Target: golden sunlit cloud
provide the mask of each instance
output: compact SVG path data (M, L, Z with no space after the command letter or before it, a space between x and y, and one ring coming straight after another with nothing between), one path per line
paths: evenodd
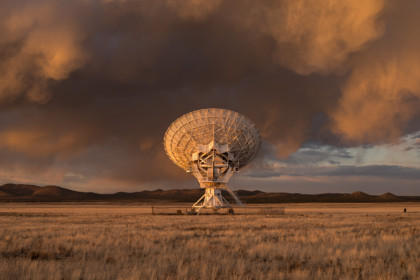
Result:
M418 11L413 11L408 7L398 7L394 5L389 7L391 15L388 24L390 30L388 36L391 38L385 38L369 50L363 53L355 61L352 72L342 89L343 94L339 101L339 105L334 111L332 115L334 122L333 131L352 143L356 144L396 142L401 136L405 135L410 121L419 117L420 95L420 82L419 78L420 72L420 36L415 27L420 24L420 20L415 15Z
M2 35L1 41L4 49L8 54L0 63L0 101L10 102L22 95L32 102L45 103L51 95L48 88L51 82L66 79L73 70L77 69L85 63L86 55L81 46L82 35L80 29L76 26L71 17L67 17L58 12L60 6L54 2L42 1L37 3L27 2L0 20L0 28Z
M308 0L290 0L288 1L274 1L267 5L256 4L260 16L255 18L255 24L258 24L263 31L273 37L277 44L277 48L273 56L278 63L300 74L308 75L314 72L331 73L344 67L350 55L360 50L369 42L383 35L384 25L383 21L379 21L378 17L385 4L385 0L375 0L371 1L355 0L336 1L332 0L316 2Z

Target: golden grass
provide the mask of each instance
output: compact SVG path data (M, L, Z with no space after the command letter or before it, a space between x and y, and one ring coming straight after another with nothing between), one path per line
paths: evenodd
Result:
M420 279L420 204L404 204L301 204L286 205L286 214L279 216L242 215L238 216L151 216L149 207L116 205L40 204L0 204L0 279L234 279ZM408 214L401 213L404 207L408 208Z

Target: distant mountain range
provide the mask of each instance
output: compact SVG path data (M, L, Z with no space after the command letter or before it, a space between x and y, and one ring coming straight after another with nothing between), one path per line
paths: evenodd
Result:
M33 185L17 184L5 184L0 187L0 202L100 202L98 201L121 202L195 202L204 194L204 189L181 189L145 191L129 193L125 192L119 192L112 194L101 194L90 192L79 192L56 186L46 186L42 187ZM238 190L237 194L245 203L296 203L319 202L406 202L410 201L415 202L420 202L420 196L397 196L391 193L387 193L378 196L366 194L362 192L349 193L328 193L311 195L309 194L287 193L271 193L259 191L252 191ZM229 201L230 195L226 193L224 195Z

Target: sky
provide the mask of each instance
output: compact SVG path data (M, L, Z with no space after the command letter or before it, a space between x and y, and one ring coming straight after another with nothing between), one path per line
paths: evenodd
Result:
M420 195L420 31L420 2L415 0L334 0L316 1L304 0L262 1L204 0L24 0L20 1L0 1L0 183L26 183L44 185L58 185L75 190L105 193L176 188L197 188L197 182L168 159L163 148L163 135L173 120L193 110L212 107L229 109L244 114L254 122L261 132L263 144L258 158L231 179L232 188L267 191L311 193L364 191L370 194L392 193L402 195Z

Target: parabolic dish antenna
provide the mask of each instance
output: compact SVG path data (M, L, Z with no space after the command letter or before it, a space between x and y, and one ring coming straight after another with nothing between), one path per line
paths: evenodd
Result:
M167 154L174 163L196 177L201 187L205 189L205 193L192 207L199 209L204 208L223 208L232 206L222 195L222 189L227 190L233 197L237 205L243 206L237 195L230 190L227 184L229 178L256 157L261 145L260 133L253 122L243 115L233 111L222 109L211 108L194 111L182 116L172 123L167 130L164 137L164 147Z

